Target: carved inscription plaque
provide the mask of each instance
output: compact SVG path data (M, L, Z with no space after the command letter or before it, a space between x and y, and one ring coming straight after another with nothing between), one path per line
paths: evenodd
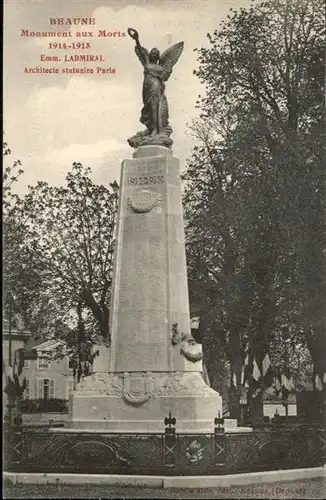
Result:
M135 165L132 169L128 169L125 180L126 186L144 186L149 185L164 184L164 178L165 170L162 166L161 160L154 159L145 164L139 165Z
M162 167L162 163L155 160L145 164L135 166L126 172L125 181L125 186L129 188L136 188L134 193L127 197L127 208L131 209L135 212L141 213L150 211L155 206L162 201L162 196L160 193L164 184L165 178L165 171Z
M142 186L146 185L163 184L164 180L164 176L162 175L147 175L145 176L128 176L126 179L126 185L129 186Z
M161 157L156 159L153 158L149 160L147 159L145 164L135 165L132 168L134 172L143 173L148 173L153 172L160 173L157 171L162 171L162 161Z

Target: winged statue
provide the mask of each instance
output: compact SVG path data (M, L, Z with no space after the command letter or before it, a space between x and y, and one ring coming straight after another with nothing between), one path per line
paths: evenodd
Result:
M177 62L183 50L184 43L180 42L170 47L161 54L157 48L153 48L149 51L140 45L138 32L134 29L128 28L128 35L135 40L135 52L144 69L144 76L142 93L143 103L143 107L141 113L140 122L146 126L146 130L138 133L134 136L127 140L131 146L135 148L144 145L162 145L170 148L173 142L170 137L172 130L169 124L169 111L167 99L165 93L165 83L169 78L172 73L172 69Z

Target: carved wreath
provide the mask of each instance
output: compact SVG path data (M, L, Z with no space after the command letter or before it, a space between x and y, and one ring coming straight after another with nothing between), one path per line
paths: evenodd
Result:
M177 322L172 325L172 335L171 342L174 347L182 342L186 342L190 345L194 345L198 343L194 339L191 334L182 333L179 331ZM187 360L194 363L203 360L203 353L201 352L193 353L181 347L180 354L184 356Z
M134 196L129 199L129 205L135 213L144 213L149 212L152 208L156 206L159 200L158 199L157 194L148 190L139 190Z
M202 360L203 359L203 355L202 352L192 353L181 348L180 350L180 354L184 356L187 360L194 363Z
M194 440L189 445L186 450L186 456L188 459L190 463L196 463L203 459L203 453L204 449L199 442L200 441Z

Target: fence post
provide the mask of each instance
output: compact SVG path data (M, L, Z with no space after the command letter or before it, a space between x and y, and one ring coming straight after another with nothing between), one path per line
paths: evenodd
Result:
M171 416L171 411L169 411L169 417L165 417L164 422L165 426L164 445L164 465L171 466L175 465L176 461L176 437L175 432L176 418Z
M225 430L223 426L224 422L224 418L222 417L221 419L221 414L219 410L218 415L218 417L215 417L214 422L215 427L214 428L214 432L215 434L219 434L224 433Z
M212 436L213 440L213 450L212 465L217 466L224 466L226 460L227 448L227 438L225 434L225 429L223 425L224 423L224 419L221 414L219 410L218 415L214 420L214 435Z

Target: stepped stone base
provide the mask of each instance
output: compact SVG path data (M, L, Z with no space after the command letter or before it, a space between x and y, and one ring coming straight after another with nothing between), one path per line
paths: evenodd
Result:
M222 400L218 393L208 386L204 381L200 372L176 372L172 373L152 372L128 372L124 373L95 373L83 379L70 397L69 406L69 417L68 428L91 429L99 429L117 432L164 432L164 418L168 416L170 411L172 416L176 418L176 428L178 432L213 432L214 426L214 419L222 409Z

